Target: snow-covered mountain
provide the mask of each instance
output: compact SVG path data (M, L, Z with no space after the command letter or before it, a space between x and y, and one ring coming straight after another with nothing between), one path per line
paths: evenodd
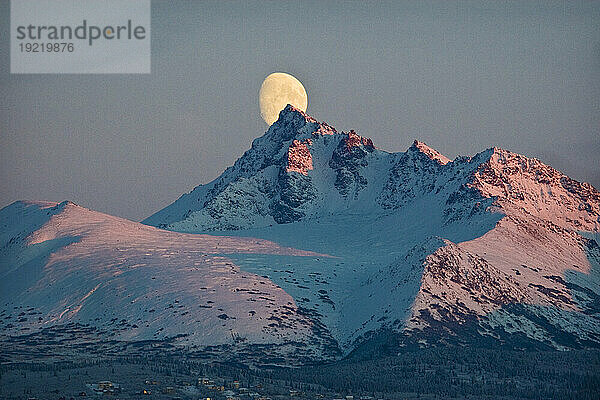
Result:
M461 157L451 160L418 140L404 153L389 153L376 148L371 140L351 132L340 132L288 105L265 135L255 140L250 150L213 182L198 187L143 222L183 233L217 231L230 235L245 235L270 239L289 246L330 254L340 258L313 265L300 258L288 263L297 281L269 268L273 261L264 257L260 262L239 259L240 266L256 273L268 271L273 281L308 307L315 309L345 351L379 332L401 332L399 344L450 341L510 342L517 346L547 346L556 348L596 345L600 342L600 289L598 235L600 231L600 193L588 183L579 183L540 161L494 147L471 157Z
M58 204L19 202L0 210L0 335L13 338L68 324L91 328L120 343L174 340L186 349L197 352L219 349L218 356L254 357L262 362L285 362L336 358L352 352L396 351L406 346L421 346L445 343L550 348L600 347L600 193L589 184L577 182L539 161L497 148L451 160L417 140L406 152L390 153L376 148L371 140L352 132L342 133L288 105L265 134L254 141L250 149L215 181L197 187L140 224L91 211L67 202Z

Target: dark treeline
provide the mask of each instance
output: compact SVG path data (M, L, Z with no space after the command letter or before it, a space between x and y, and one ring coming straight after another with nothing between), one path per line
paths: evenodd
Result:
M396 356L370 360L348 360L325 366L314 366L295 369L280 369L276 371L261 371L262 376L323 386L340 393L401 393L434 394L446 397L458 397L471 395L534 399L600 399L600 351L526 352L499 350L458 348L434 348L403 353Z
M209 377L230 380L239 380L242 386L250 387L259 383L268 384L282 394L292 388L306 393L306 398L312 398L315 393L336 394L370 395L376 398L402 398L405 394L412 396L435 396L439 398L462 398L472 396L479 398L500 399L561 399L596 400L600 398L600 350L585 350L558 352L513 351L446 347L403 352L393 357L364 360L343 360L329 365L314 365L297 368L269 367L253 368L237 363L209 363L179 356L125 356L116 358L54 363L24 363L4 365L0 368L0 375L9 368L21 370L24 378L29 371L76 370L83 365L91 366L100 364L111 367L113 373L121 368L133 368L141 374L167 376Z

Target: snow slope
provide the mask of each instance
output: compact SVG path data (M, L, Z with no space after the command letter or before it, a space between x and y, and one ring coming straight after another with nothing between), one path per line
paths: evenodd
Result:
M0 238L0 331L5 337L32 333L52 326L76 323L99 328L110 340L129 341L158 340L184 335L183 344L192 349L225 344L244 346L268 343L286 347L282 352L310 358L335 353L335 345L328 337L315 334L314 324L300 309L292 297L269 280L255 274L244 272L229 258L229 254L274 254L306 258L323 257L319 254L280 246L266 240L173 233L92 211L68 202L58 204L48 203L16 202L0 211L2 234ZM304 343L310 345L289 347L290 343Z

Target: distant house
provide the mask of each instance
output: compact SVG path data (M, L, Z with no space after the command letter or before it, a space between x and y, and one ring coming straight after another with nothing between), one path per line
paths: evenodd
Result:
M175 392L175 388L171 386L168 386L164 388L162 392L164 393L162 394L174 394Z
M114 386L112 382L110 381L101 381L97 383L97 388L101 390L106 390L114 388Z
M142 389L141 394L144 395L150 395L152 394L151 390L147 389Z
M101 381L97 383L91 384L87 384L86 386L91 389L95 393L99 394L101 393L110 395L111 394L120 393L121 389L120 385L107 380L105 381Z
M203 385L212 390L224 390L222 389L218 389L223 385L217 385L214 380L204 377L200 378L198 378L198 385Z
M233 388L238 389L239 389L240 385L240 382L236 380L234 382L233 380L232 386Z
M198 380L198 385L208 385L210 381L210 379L206 377L199 377Z

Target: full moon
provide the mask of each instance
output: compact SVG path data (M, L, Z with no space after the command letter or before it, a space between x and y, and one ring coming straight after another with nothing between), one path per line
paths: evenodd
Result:
M288 103L303 111L307 111L308 99L306 91L301 82L291 75L285 73L275 72L266 77L260 89L259 96L259 105L262 118L270 127L278 118L280 111L284 109Z

